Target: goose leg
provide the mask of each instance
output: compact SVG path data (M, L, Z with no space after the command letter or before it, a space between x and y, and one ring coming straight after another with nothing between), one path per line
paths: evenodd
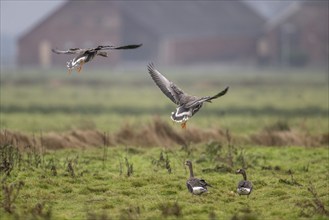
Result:
M68 75L71 75L71 71L73 70L69 69L68 70Z
M85 62L81 62L80 66L77 68L77 71L79 74L82 69L82 67L84 63Z
M182 129L186 129L187 126L186 125L187 122L186 121L181 124Z
M81 65L77 67L77 71L79 74L82 68L82 63Z

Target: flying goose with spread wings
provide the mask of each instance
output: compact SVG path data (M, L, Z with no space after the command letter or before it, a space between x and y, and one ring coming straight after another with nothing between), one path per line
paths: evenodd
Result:
M108 50L113 50L130 49L134 49L139 47L143 45L141 44L137 44L139 45L130 45L115 47L117 46L102 46L102 45L95 48L89 48L85 49L77 48L73 48L66 50L51 49L53 50L51 51L57 54L76 54L78 55L71 60L67 62L67 64L68 72L71 73L72 69L76 68L78 72L80 72L84 64L94 59L95 55L96 56L108 57L108 52L105 51Z
M166 78L156 69L152 63L148 65L148 71L152 78L156 84L165 95L173 102L178 106L175 111L171 113L171 119L176 122L181 123L181 128L186 128L186 124L189 119L196 113L200 110L204 102L211 102L211 100L218 98L226 94L229 88L228 86L223 90L217 94L213 96L198 97L189 95L182 90L172 82Z

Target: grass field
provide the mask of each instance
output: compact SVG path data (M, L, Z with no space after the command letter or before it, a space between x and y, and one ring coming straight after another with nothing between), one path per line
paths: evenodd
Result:
M85 71L80 74L67 75L64 71L35 72L31 71L2 74L1 81L1 127L26 132L55 131L62 131L79 128L86 129L97 129L110 132L119 130L122 125L127 122L140 124L148 121L155 116L159 116L164 120L170 121L170 114L176 107L168 98L163 95L150 78L145 68L137 71L121 70L111 72L99 71ZM231 86L228 93L211 104L206 104L188 124L194 125L202 128L217 127L229 129L234 133L245 135L258 131L278 121L285 121L293 127L306 129L313 133L322 133L328 131L328 125L324 119L328 119L328 76L323 72L312 70L305 71L295 70L243 70L247 73L242 74L240 70L224 70L220 71L215 69L203 70L166 69L159 66L159 70L188 93L202 96L214 94L227 86Z
M30 219L158 219L166 218L177 219L327 219L329 215L328 182L328 148L276 147L238 147L230 145L221 146L213 142L205 145L166 149L159 147L150 148L120 147L109 148L105 146L97 149L50 151L43 153L31 149L22 154L16 153L7 146L1 149L2 161L5 155L12 158L12 167L1 174L3 191L0 199L4 208L0 210L0 215L5 219L15 219L19 218ZM188 170L184 167L183 163L187 158L193 161L196 176L203 178L213 186L208 193L200 196L193 196L187 190L185 182L188 177ZM240 167L246 167L248 176L255 188L249 198L236 195L236 184L243 176L233 174L234 170Z
M0 169L2 190L0 197L0 219L212 219L329 219L328 171L329 167L328 140L329 136L328 119L328 73L319 70L309 69L220 69L215 67L204 69L199 67L187 69L177 67L169 69L156 66L159 70L188 93L201 96L216 94L228 85L230 89L226 95L205 106L188 122L187 131L182 131L179 124L171 123L170 114L176 107L155 85L144 68L131 69L93 70L86 67L81 74L66 75L65 70L20 70L1 73L1 96ZM192 159L196 176L202 177L213 186L208 193L198 196L191 195L184 184L188 176L188 171L184 164L185 159ZM248 176L255 186L250 198L236 195L236 186L242 176L234 174L235 169L246 167ZM77 140L91 145L78 145Z

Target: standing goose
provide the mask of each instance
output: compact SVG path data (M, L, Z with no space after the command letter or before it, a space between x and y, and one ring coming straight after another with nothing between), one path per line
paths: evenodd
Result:
M171 119L176 122L182 123L181 126L182 128L186 128L186 124L188 119L192 117L195 113L199 111L202 106L204 102L211 102L211 100L225 95L229 88L227 86L224 90L213 96L199 97L189 95L176 86L173 82L170 81L162 75L159 71L155 69L154 65L152 63L148 65L148 71L152 78L156 84L165 95L173 102L177 105L176 111L171 113Z
M185 163L185 165L189 167L190 175L190 176L186 183L187 187L189 192L196 195L200 195L203 193L208 191L207 188L207 186L211 186L210 187L212 186L205 181L206 180L195 178L193 173L192 162L188 160Z
M103 50L111 50L130 49L134 49L139 47L143 45L141 44L137 45L129 45L117 47L113 46L99 46L95 48L82 49L78 48L73 48L66 50L67 51L63 50L52 49L52 53L53 52L57 54L79 54L67 63L68 72L71 73L72 69L77 68L77 71L80 72L84 63L86 63L92 60L96 55L104 57L108 57L108 53Z
M252 190L252 184L249 180L248 182L246 172L244 169L238 169L236 172L236 174L242 174L244 179L239 182L237 187L237 191L239 195L247 195L248 198Z

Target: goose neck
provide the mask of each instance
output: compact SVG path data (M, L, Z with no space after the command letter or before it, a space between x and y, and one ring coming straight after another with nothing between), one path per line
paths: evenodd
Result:
M190 164L189 167L190 174L190 178L194 177L192 164Z

